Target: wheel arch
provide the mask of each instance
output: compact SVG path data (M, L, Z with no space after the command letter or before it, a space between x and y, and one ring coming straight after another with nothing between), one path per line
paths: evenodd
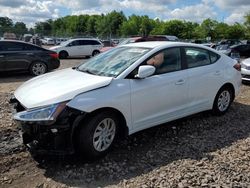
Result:
M225 84L221 86L219 90L217 92L214 98L212 109L212 113L219 116L225 114L228 110L231 104L234 100L235 96L235 89L232 83L225 83ZM227 105L227 109L224 109L222 112L219 108L218 110L218 98L221 93L223 90L227 90L231 91L231 96L232 98L228 106Z
M104 111L108 111L108 112L116 114L119 120L119 125L118 130L119 130L118 134L118 138L124 138L127 136L128 136L129 131L126 120L123 114L118 110L114 108L110 107L104 107L95 110L89 113L82 113L76 117L76 118L73 124L72 131L72 139L74 140L75 135L77 134L78 130L82 124L84 126L85 123L91 118L95 116L95 115Z
M94 51L93 49L92 56L94 56L95 52L100 53L100 50L96 49Z
M62 50L61 50L58 52L59 58L61 53L66 53L68 58L69 54L65 49Z
M235 89L232 83L225 83L219 90L219 92L222 88L226 88L231 89L233 96L233 101L235 97Z

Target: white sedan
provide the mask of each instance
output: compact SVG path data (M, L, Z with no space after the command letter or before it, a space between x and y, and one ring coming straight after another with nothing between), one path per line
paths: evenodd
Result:
M26 145L35 148L35 151L53 150L72 152L77 152L90 159L95 159L106 154L112 146L115 140L142 130L203 111L211 110L217 115L222 115L228 110L235 97L240 92L241 80L240 64L229 57L210 48L196 44L173 42L144 42L120 46L101 54L74 68L65 69L34 78L26 82L15 91L13 100L16 104L17 113L13 117L20 123L23 131L23 140Z
M250 82L250 58L246 58L248 59L244 59L241 63L241 69L242 77L242 81L245 81Z

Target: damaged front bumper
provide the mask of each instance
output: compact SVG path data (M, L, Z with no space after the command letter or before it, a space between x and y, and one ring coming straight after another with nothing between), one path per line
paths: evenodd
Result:
M74 153L74 152L71 134L72 136L72 129L70 125L69 124L63 125L48 125L30 124L19 122L19 126L21 127L21 134L23 141L24 145L28 147L28 148L32 153L43 154L70 154Z
M74 130L76 126L75 121L79 115L83 116L83 113L73 109L65 107L57 117L54 121L24 121L20 120L16 121L20 129L20 134L22 137L24 145L27 146L31 153L38 154L57 154L61 155L70 154L74 153L73 140L73 136ZM26 110L17 100L11 99L10 102L13 106L15 112L13 113L23 112Z

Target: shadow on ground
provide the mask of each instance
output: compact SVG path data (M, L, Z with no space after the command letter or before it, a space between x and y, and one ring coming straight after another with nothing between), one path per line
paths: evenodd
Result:
M30 73L24 72L17 72L19 73L11 72L3 72L2 74L1 72L0 79L0 84L3 83L7 84L5 83L19 82L23 82L28 80L34 77L29 74Z
M58 157L54 158L48 157L39 161L39 167L45 170L45 176L68 186L75 186L80 187L84 186L91 187L104 186L116 184L124 179L128 179L136 177L140 175L148 173L155 169L169 164L175 161L185 159L200 160L206 158L206 160L213 160L213 156L210 152L216 151L232 145L239 140L249 137L250 133L250 122L247 116L250 112L250 106L235 102L232 106L227 114L218 117L214 116L209 112L205 112L180 120L139 132L131 136L127 139L119 143L114 147L113 151L104 158L98 161L92 162L81 161L74 156Z

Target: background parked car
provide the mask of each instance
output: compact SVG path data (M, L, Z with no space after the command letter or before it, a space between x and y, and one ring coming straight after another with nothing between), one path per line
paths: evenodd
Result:
M245 81L250 82L250 58L246 58L248 59L244 59L241 63L241 68L242 80Z
M90 56L94 56L100 53L100 49L104 46L103 45L98 39L90 38L77 38L75 39L71 39L65 42L64 42L57 46L51 47L50 50L52 50L58 53L60 58L63 59L69 57L73 57Z
M125 39L118 44L118 46L121 45L123 45L131 43L139 42L154 41L169 41L169 38L167 36L163 35L157 35L155 36L139 37L133 37ZM109 50L115 47L109 46L107 47L103 47L100 51L100 52L104 52Z
M56 40L56 45L60 45L61 43L67 41L67 39L65 38L58 38L54 39Z
M228 44L220 44L222 45L218 45L215 49L220 52L225 54L230 47L230 45Z
M45 73L50 70L58 68L60 66L60 62L58 58L58 54L54 52L29 43L19 41L5 40L4 41L0 41L0 72L9 71L28 71L33 75L40 75Z
M43 44L48 45L55 45L55 43L54 39L50 38L45 38L45 42L44 40L45 43Z
M229 48L225 53L226 55L231 56L233 55L231 54L237 54L237 52L242 59L242 57L245 58L250 57L250 44L240 44L238 45L234 45Z

